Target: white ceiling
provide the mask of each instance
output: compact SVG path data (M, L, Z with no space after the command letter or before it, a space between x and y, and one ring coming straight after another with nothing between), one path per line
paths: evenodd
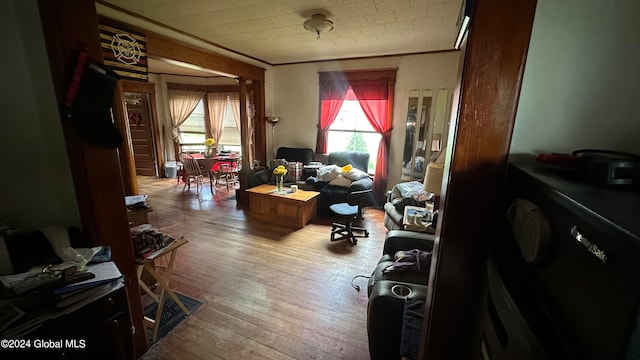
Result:
M98 0L101 4L131 13L238 53L271 65L314 61L429 52L452 49L457 33L457 22L462 0L179 0ZM322 34L318 40L316 34L304 29L303 22L315 13L324 13L334 24L334 30Z

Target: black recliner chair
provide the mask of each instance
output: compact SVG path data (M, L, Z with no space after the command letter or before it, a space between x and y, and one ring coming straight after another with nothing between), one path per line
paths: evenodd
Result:
M383 254L369 280L368 287L369 300L368 304L367 327L370 354L371 360L391 360L417 353L417 346L421 329L423 304L426 297L429 269L423 268L419 271L412 269L384 273L384 269L395 263L394 257L397 251L409 251L415 249L432 252L435 236L431 234L400 230L392 230L387 233L383 250Z
M331 213L329 206L334 204L347 202L347 196L352 192L356 191L369 190L373 188L373 182L371 178L367 177L359 180L353 181L349 187L333 185L316 179L314 180L307 179L307 182L311 181L313 190L320 192L317 202L317 210L319 214L330 215ZM349 164L362 171L367 172L370 155L366 152L350 151L339 151L328 154L327 164L333 164L341 167ZM377 207L377 204L372 205Z

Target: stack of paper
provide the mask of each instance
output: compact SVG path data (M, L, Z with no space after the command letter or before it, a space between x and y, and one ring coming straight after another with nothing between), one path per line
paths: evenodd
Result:
M89 288L108 282L122 278L122 274L113 261L94 264L90 264L86 266L87 271L93 273L96 277L83 281L67 285L53 290L54 295L59 295Z
M93 278L54 289L53 291L56 301L56 307L63 308L75 304L96 294L104 291L104 287L109 287L115 281L117 281L123 277L121 273L113 261L87 265L87 271L95 275Z

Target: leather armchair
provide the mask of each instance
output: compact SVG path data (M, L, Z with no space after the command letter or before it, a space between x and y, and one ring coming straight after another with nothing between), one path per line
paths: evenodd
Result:
M354 191L358 191L369 190L373 188L373 183L370 177L354 181L348 187L332 185L318 180L313 183L313 190L320 192L317 208L319 213L329 214L329 206L338 203L347 202L347 198L348 194ZM355 168L367 172L370 155L366 152L348 151L333 152L328 154L327 164L334 164L340 167L350 164ZM370 202L367 206L376 205L374 201L374 195L371 195Z
M307 164L313 161L313 150L309 148L278 147L276 154L275 159L284 159L289 162L300 162L304 164Z
M344 166L350 164L355 168L367 172L368 168L368 163L370 158L370 154L365 152L351 151L340 151L336 152L328 153L328 164L334 164L340 166Z
M419 284L427 286L428 280L428 272L406 271L391 272L386 274L381 271L394 263L394 256L397 251L405 251L415 249L426 251L432 251L435 238L434 234L401 230L392 230L387 232L383 249L383 253L369 279L368 288L369 297L371 296L372 290L375 284L378 280L389 280L398 282Z
M401 351L406 352L409 346L400 344L417 343L416 339L403 338L403 326L407 326L405 316L405 304L411 302L420 302L425 300L427 291L428 271L420 272L412 270L384 273L383 270L394 263L394 256L396 251L417 249L425 251L432 251L435 237L430 234L399 230L392 230L387 233L383 250L383 254L370 278L368 286L369 299L368 304L367 327L371 360L388 360L401 358ZM414 327L422 323L422 318L412 320Z

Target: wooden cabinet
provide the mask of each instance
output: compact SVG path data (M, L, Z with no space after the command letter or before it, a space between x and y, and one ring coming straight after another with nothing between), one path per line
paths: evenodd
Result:
M295 193L279 194L275 193L275 186L271 185L261 185L247 190L249 197L249 215L256 219L272 222L278 224L297 228L301 228L312 219L315 218L316 214L318 192L299 190Z
M17 359L32 359L36 358L59 359L112 359L117 360L134 359L133 340L134 329L131 322L125 287L120 284L93 301L89 300L75 310L73 305L67 310L60 310L62 315L35 325L36 329L18 337L22 340L29 341L29 346L24 349L11 350L6 358Z

